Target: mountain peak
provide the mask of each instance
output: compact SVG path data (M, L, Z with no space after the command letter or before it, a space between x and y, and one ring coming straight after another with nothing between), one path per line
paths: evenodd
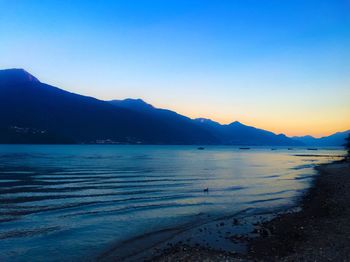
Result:
M149 105L151 104L146 103L143 99L139 98L127 98L122 101L127 102L140 104Z
M129 98L127 98L123 100L112 100L108 102L110 103L120 107L136 109L137 110L145 110L154 109L154 107L150 104L147 103L143 100L139 98L137 99Z
M13 68L14 69L10 69L0 70L0 82L3 83L14 83L33 82L40 82L38 79L23 69Z
M245 125L238 121L235 121L229 124L231 126L245 126Z

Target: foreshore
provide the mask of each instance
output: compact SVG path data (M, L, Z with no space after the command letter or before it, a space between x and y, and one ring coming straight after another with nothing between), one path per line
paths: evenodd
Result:
M333 163L316 166L319 175L315 179L310 189L305 195L300 203L301 211L279 215L268 222L256 224L253 234L258 232L258 237L240 236L245 242L248 248L246 253L240 254L214 250L209 248L195 247L191 247L184 245L176 245L166 250L160 255L150 260L155 261L250 261L350 261L350 162L339 161Z

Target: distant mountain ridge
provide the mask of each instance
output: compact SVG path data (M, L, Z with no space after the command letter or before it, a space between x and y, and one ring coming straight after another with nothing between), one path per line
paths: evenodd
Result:
M268 131L248 126L238 122L234 122L228 125L222 125L209 119L191 119L170 110L156 108L140 99L132 99L105 101L73 93L42 83L34 76L22 69L0 70L0 143L117 143L140 144L208 144L243 145L282 145L295 146L305 144L299 139L292 139L282 134L278 135Z
M338 132L331 135L319 138L316 138L312 136L297 136L291 138L302 143L306 145L313 146L342 146L345 142L345 138L350 134L350 130L346 130L348 131Z
M301 145L302 143L293 140L283 135L275 135L274 133L248 126L236 121L228 125L222 125L209 119L199 118L193 120L178 114L175 112L169 110L156 108L140 99L129 99L131 98L123 100L113 100L109 102L117 106L120 106L132 110L144 112L155 117L159 120L167 121L168 125L180 120L185 121L190 121L195 123L214 135L218 144L235 145Z

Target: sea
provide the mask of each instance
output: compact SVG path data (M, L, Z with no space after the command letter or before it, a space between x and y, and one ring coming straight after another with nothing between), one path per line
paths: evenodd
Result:
M345 152L340 148L319 148L312 150L301 147L249 147L245 149L231 146L206 146L200 151L197 146L107 145L0 145L0 261L102 261L108 258L116 261L133 260L132 256L175 238L180 239L197 228L225 218L240 218L295 208L303 195L311 185L316 173L314 166L336 160Z

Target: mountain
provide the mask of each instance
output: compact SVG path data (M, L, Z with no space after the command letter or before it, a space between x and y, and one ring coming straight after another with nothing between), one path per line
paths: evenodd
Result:
M209 132L201 128L195 123L188 123L184 126L172 126L153 117L141 112L114 105L108 102L89 97L71 93L55 87L42 83L38 79L21 69L12 69L10 70L0 70L0 143L86 143L107 142L161 144L212 144L217 142L214 136Z
M145 102L141 99L136 99L126 98L128 99L120 100L115 100L107 101L111 104L120 107L128 109L130 109L141 112L146 112L156 110L158 110L152 106L152 105Z
M318 139L310 135L305 135L307 136L296 136L292 137L293 140L301 142L305 144L306 145L311 145L311 146L315 144L317 140Z
M219 144L236 145L302 145L302 143L291 139L283 135L277 135L271 132L248 126L236 121L228 125L222 125L219 123L206 118L191 119L178 114L175 112L169 110L156 108L140 99L131 99L129 98L124 100L116 100L108 101L112 104L121 107L136 111L140 111L146 113L150 116L154 117L157 121L164 121L171 125L177 126L182 122L195 122L203 128L214 135Z
M225 126L228 131L228 138L231 144L243 143L244 144L248 143L249 140L251 144L258 145L264 145L268 140L270 145L300 145L300 142L296 142L283 134L279 134L277 135L269 131L264 130L249 126L244 125L237 121Z
M199 118L195 120L200 123L204 127L209 130L215 130L217 137L221 139L221 143L225 144L234 145L255 145L259 146L266 145L282 146L286 145L293 146L303 145L303 143L292 139L282 134L277 135L269 131L245 125L237 121L227 125L221 125L218 123L208 119Z
M22 69L7 69L3 70L0 70L0 85L9 85L26 83L30 82L35 83L40 83L40 81L32 75L24 70Z
M216 144L219 143L219 139L213 134L212 130L206 130L201 127L197 122L185 116L179 114L173 111L165 109L156 108L140 99L134 99L128 98L124 100L113 100L108 102L117 107L123 108L129 110L142 114L153 121L156 122L162 123L176 132L186 132L187 136L196 136L198 132L203 132L207 133L211 135Z
M345 138L349 135L350 131L350 130L346 130L348 131L334 133L332 135L319 138L317 138L310 136L305 136L293 137L291 138L295 140L304 143L305 145L314 146L343 146L345 142Z
M50 85L41 82L34 76L22 69L0 70L0 143L120 143L143 144L216 144L239 145L285 145L291 146L304 144L301 140L289 138L282 134L277 135L271 132L235 122L227 125L222 125L209 119L190 119L171 110L156 108L140 99L132 99L105 101L82 95L71 93Z

